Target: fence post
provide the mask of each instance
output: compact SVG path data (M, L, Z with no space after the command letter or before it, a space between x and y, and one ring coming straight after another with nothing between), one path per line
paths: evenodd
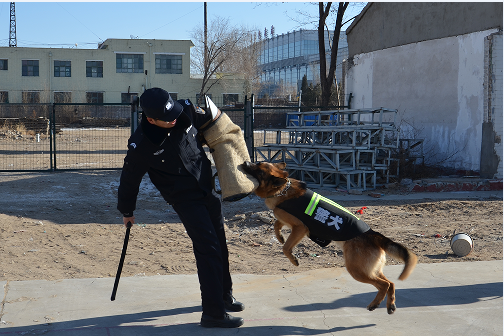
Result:
M138 110L139 100L138 96L132 96L131 105L131 120L130 124L131 126L131 134L133 134L138 126Z
M245 97L244 106L244 134L245 140L251 161L254 162L254 124L253 126L254 120L254 108L253 110L254 102L254 95L252 94L250 100Z
M52 112L50 116L49 138L50 140L50 171L55 171L56 169L56 141L55 137L56 133L55 118L56 103L52 103Z
M301 113L301 109L302 95L302 91L300 88L299 92L298 105L298 113Z

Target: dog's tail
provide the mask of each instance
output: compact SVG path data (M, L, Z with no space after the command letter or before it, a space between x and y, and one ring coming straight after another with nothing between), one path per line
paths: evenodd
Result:
M417 263L418 257L402 245L393 241L385 236L381 235L384 238L380 240L380 244L387 254L391 256L395 259L401 260L405 263L405 267L399 277L399 280L403 280L407 279L414 269Z

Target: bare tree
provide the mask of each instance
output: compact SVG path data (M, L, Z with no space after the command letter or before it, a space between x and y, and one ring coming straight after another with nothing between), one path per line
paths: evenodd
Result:
M237 78L245 81L244 85L244 94L247 95L260 91L261 81L261 73L259 63L259 59L262 48L262 42L256 30L252 31L242 28L245 37L241 39L237 46L235 55L230 55L230 59L228 59L221 69L223 72L235 74Z
M332 93L338 96L335 100L341 100L342 93L340 92L341 84L337 82L336 73L335 73L337 65L336 62L338 54L339 42L342 28L348 23L353 20L355 16L343 22L347 7L352 6L357 8L364 7L366 3L356 2L340 2L336 10L330 1L325 5L320 1L318 4L312 3L318 6L318 15L310 15L310 13L305 11L297 11L295 16L290 16L287 12L286 14L290 19L298 23L298 27L302 27L308 25L315 25L318 31L319 47L319 57L320 65L319 70L320 76L319 80L323 89L321 99L322 105L325 106L331 104ZM328 36L330 55L329 70L327 63L327 54L324 36L324 32ZM334 29L329 28L334 22ZM336 17L335 22L333 13ZM342 105L340 101L338 105Z
M330 13L332 3L328 2L325 6L323 2L319 2L319 12L318 35L319 49L320 71L321 93L321 106L328 106L331 98L336 69L336 63L341 29L343 25L343 16L350 2L339 2L337 13L337 16L334 28L329 67L327 71L326 56L326 51L324 33L326 25L326 21Z
M240 49L240 44L247 36L246 32L238 28L231 26L228 19L217 17L211 21L208 31L205 27L197 27L191 34L192 39L195 46L192 50L191 63L192 69L203 76L200 92L200 99L215 85L222 81L226 76L224 75L216 76L222 72L226 65Z

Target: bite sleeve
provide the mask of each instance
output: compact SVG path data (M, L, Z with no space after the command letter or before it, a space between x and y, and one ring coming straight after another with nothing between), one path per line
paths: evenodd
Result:
M220 117L206 128L202 133L208 146L211 148L212 155L217 171L222 194L223 201L236 201L252 193L258 186L258 181L253 177L245 172L241 166L246 161L250 161L250 158L241 129L238 125L234 124L227 114L221 113Z

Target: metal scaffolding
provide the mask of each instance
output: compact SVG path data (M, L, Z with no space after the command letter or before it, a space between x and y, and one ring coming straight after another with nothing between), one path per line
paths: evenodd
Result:
M288 126L284 129L270 129L264 130L262 145L254 148L255 161L285 162L291 175L313 185L343 187L347 189L360 189L367 190L376 187L377 175L385 177L387 181L392 176L390 172L390 163L392 159L392 151L399 147L399 133L395 125L397 110L393 110L380 108L371 110L348 110L309 112L291 112L287 114Z

